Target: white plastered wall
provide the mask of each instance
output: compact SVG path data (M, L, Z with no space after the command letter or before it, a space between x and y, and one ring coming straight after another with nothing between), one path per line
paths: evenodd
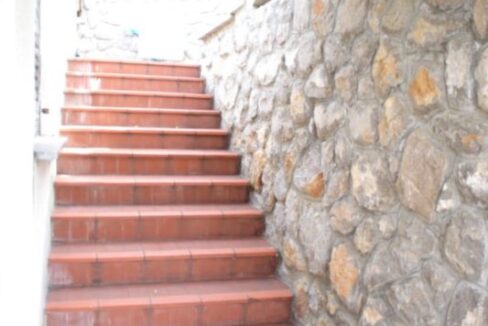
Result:
M38 326L43 324L43 312L47 286L46 270L50 239L50 230L49 219L51 211L53 194L52 179L55 168L53 163L38 161L33 156L33 144L36 133L35 55L35 0L0 0L0 29L2 33L2 46L0 52L0 102L2 106L2 118L0 118L0 142L2 150L0 160L0 325ZM69 40L74 39L76 4L75 0L61 1L41 0L42 24L41 32L42 82L41 102L43 107L51 107L52 120L44 123L41 128L45 134L56 134L59 123L59 112L62 101L62 93L67 57L73 54L74 44Z

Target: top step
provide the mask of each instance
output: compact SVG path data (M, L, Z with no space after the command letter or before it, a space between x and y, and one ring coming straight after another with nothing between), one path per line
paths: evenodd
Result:
M68 70L73 71L87 73L116 73L127 74L150 75L167 76L190 77L200 77L200 66L193 64L146 61L119 60L101 59L77 58L73 58L68 61Z

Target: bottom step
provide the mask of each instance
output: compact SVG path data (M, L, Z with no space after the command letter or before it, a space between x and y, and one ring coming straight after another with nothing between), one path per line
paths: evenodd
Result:
M135 326L156 325L160 326L249 325L265 325L287 323L290 317L289 313L292 296L290 291L278 280L271 279L259 280L209 282L128 286L55 290L49 294L46 309L47 326L91 326L100 325Z

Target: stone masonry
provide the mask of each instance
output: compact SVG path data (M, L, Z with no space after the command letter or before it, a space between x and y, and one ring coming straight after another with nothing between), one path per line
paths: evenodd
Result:
M232 131L232 147L243 154L242 172L253 181L253 203L267 214L267 237L283 256L279 274L295 292L294 315L299 324L312 326L355 325L488 325L488 44L488 0L272 0L257 8L250 1L238 12L233 23L207 39L204 52L203 67L209 90L215 94L216 107L223 113L224 126Z

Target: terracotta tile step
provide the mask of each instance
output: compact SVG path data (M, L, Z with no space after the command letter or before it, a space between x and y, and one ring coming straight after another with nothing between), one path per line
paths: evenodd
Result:
M213 100L211 95L203 94L147 91L109 90L98 90L94 91L79 89L65 89L65 102L67 106L74 105L106 106L129 107L160 108L191 109L198 109L205 110L212 109L213 105Z
M205 129L171 128L140 127L86 126L62 126L60 130L61 135L69 138L64 147L99 147L122 148L185 149L225 149L228 145L228 132L221 129Z
M65 107L62 111L63 124L68 125L88 125L121 126L163 127L180 128L220 128L220 112L212 110L171 109L143 108L129 108L80 106L78 107Z
M152 325L171 326L260 325L267 324L288 323L290 315L291 292L279 281L272 279L258 279L254 280L226 281L213 281L190 283L125 286L72 289L64 289L51 291L48 297L46 307L47 326L102 325L128 325L147 326Z
M52 238L55 243L96 243L142 241L186 240L193 239L220 239L253 237L262 234L264 227L263 215L260 211L249 205L194 205L178 206L166 205L164 206L81 206L55 207L52 219Z
M57 205L143 205L186 204L225 204L246 203L248 199L249 184L247 180L234 176L121 176L104 176L92 175L82 176L60 175L55 178L56 201Z
M266 241L260 238L234 240L213 240L158 242L150 242L111 244L103 244L65 245L53 247L49 259L49 280L51 288L146 283L158 283L257 278L273 277L277 262L277 253Z
M68 71L89 72L117 73L138 74L149 75L170 76L193 77L200 77L200 68L198 65L179 63L165 63L149 61L116 60L79 58L74 58L69 60L68 65Z
M210 150L192 150L154 149L150 150L132 149L90 148L65 148L61 150L57 165L58 174L75 174L79 175L90 174L102 174L123 175L127 174L140 175L230 175L240 174L240 157L238 153L228 151Z
M91 72L67 72L67 88L78 88L96 90L100 89L113 90L129 90L152 91L176 92L191 93L204 93L205 85L203 78L187 77L163 76L157 76L133 74L103 73Z

